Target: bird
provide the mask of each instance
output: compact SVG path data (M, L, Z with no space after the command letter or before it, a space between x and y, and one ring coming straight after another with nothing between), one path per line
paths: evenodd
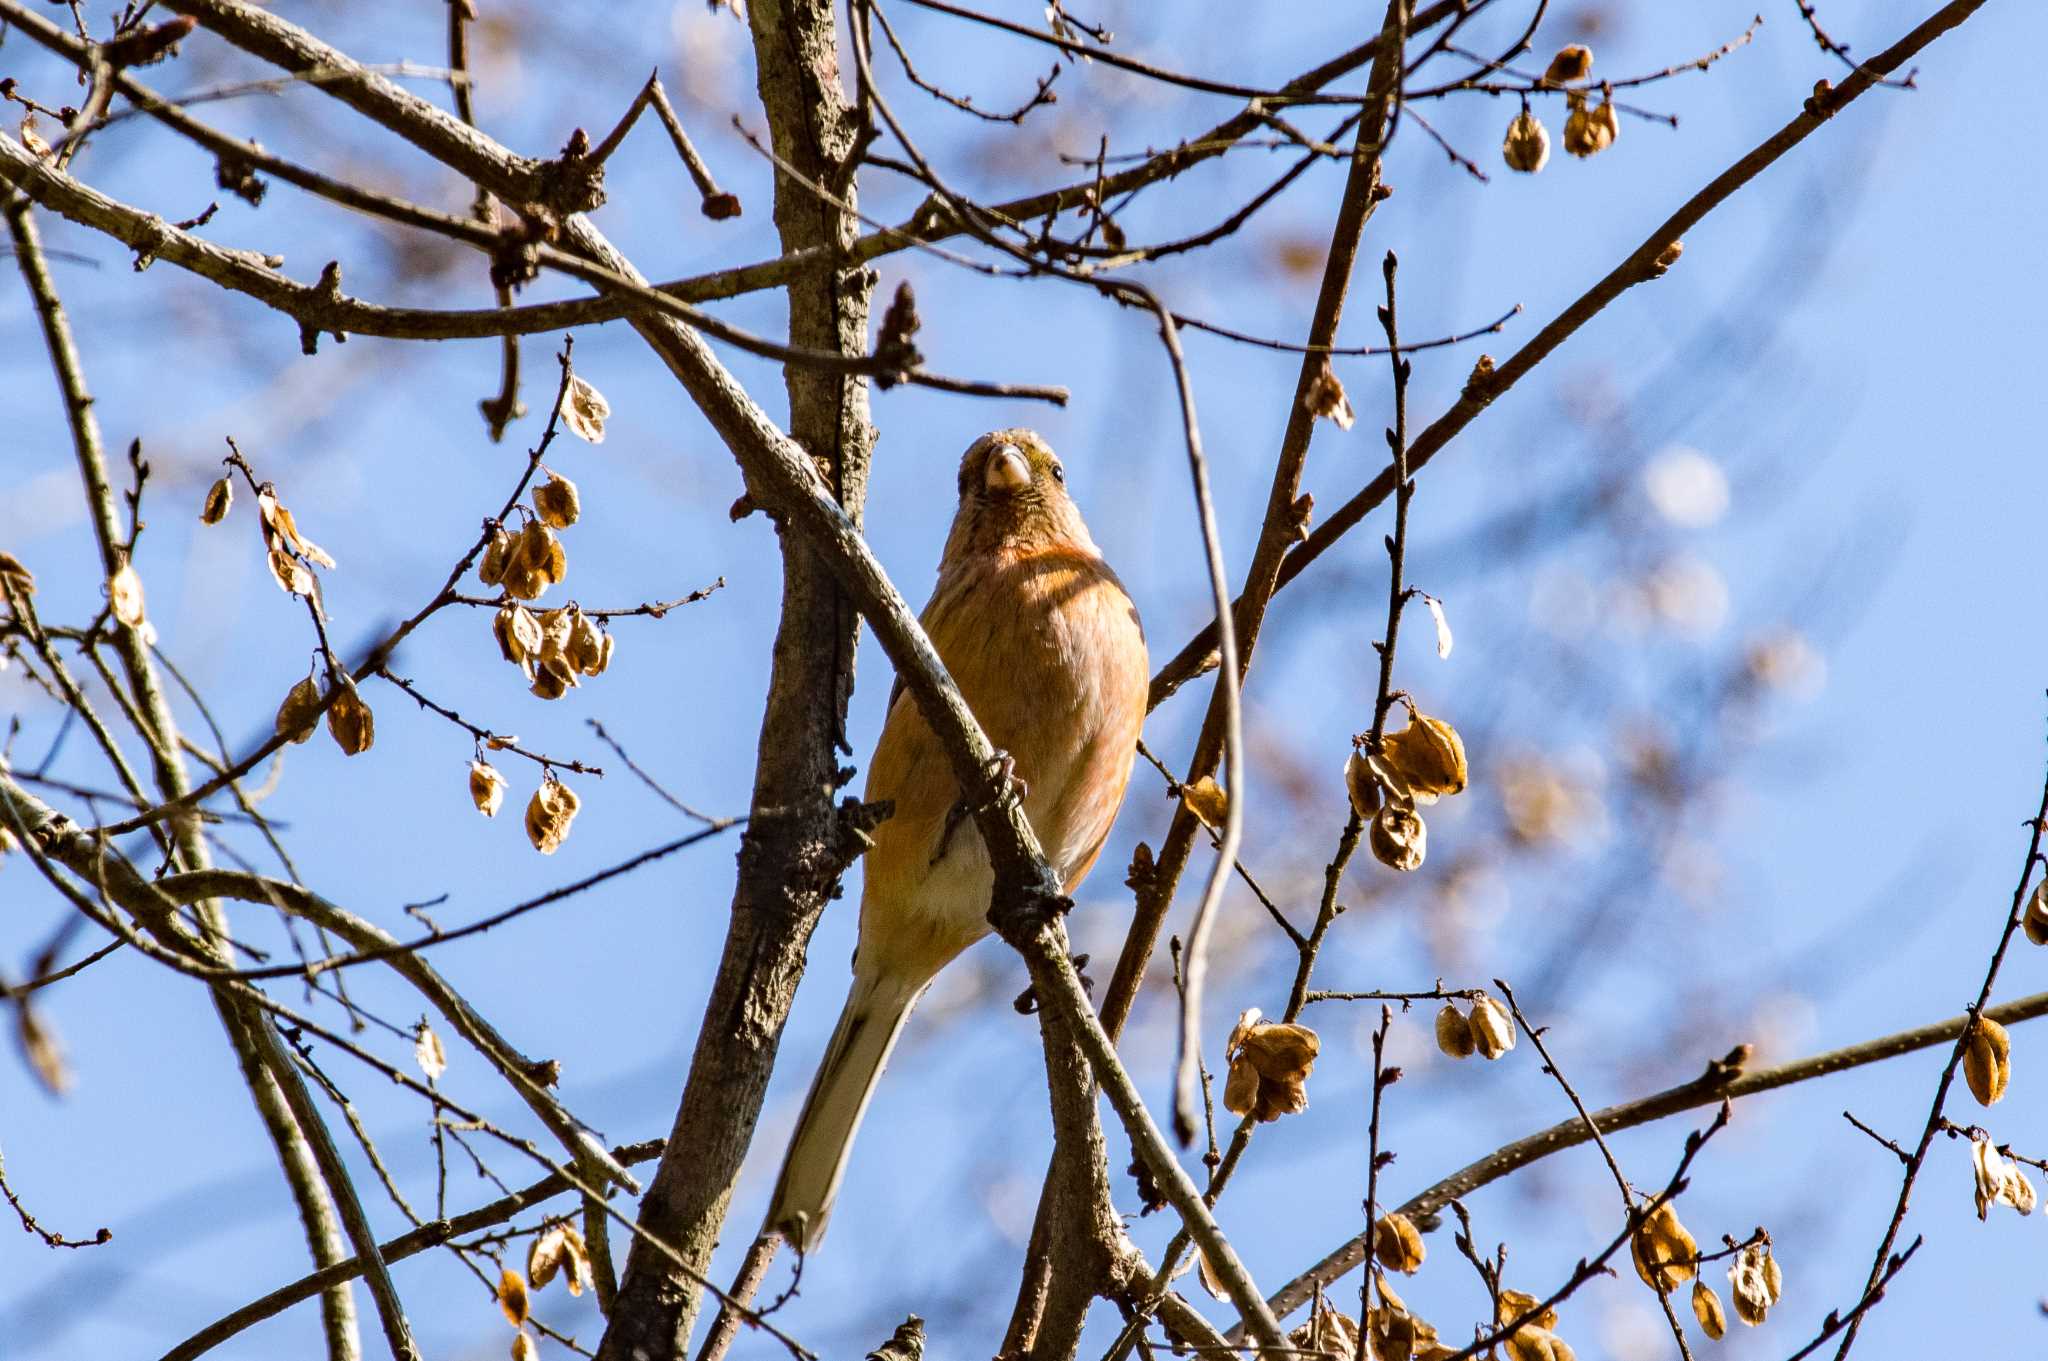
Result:
M1104 846L1125 795L1148 702L1149 659L1138 609L1096 546L1066 486L1065 466L1044 439L1030 429L1012 428L984 434L968 447L958 468L959 501L921 623L969 707L1004 760L1048 862L1068 894L1086 877ZM806 1253L820 1244L857 1130L907 1017L940 970L991 930L987 917L994 884L989 858L940 743L899 677L869 769L864 800L893 802L893 814L871 833L849 993L791 1136L764 1225Z

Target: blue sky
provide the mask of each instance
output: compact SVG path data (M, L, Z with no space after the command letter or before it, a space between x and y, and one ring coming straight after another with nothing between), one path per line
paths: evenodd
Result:
M1432 865L1403 885L1356 867L1319 982L1332 987L1570 981L1545 1000L1550 1042L1591 1102L1685 1081L1731 1043L1754 1040L1779 1058L1952 1015L1973 996L2017 874L2044 764L2042 201L2030 87L2010 74L2045 35L2037 11L1995 2L1918 61L1918 92L1873 92L1748 188L1694 233L1666 279L1632 291L1448 448L1421 478L1410 575L1442 597L1459 636L1451 660L1404 648L1399 680L1475 740L1475 791L1432 825ZM462 792L469 739L385 687L373 690L379 742L347 761L322 739L289 755L268 806L309 884L395 930L408 902L456 923L612 863L681 829L584 723L595 717L682 798L715 814L744 812L776 598L776 537L761 516L732 524L735 465L636 338L607 325L578 336L577 367L611 398L602 446L563 441L554 464L580 483L585 521L566 533L572 594L587 606L678 596L723 576L727 585L666 619L622 621L615 669L554 706L496 659L483 614L441 617L398 659L423 690L464 715L605 767L558 855L543 860ZM325 583L338 643L366 639L418 606L515 477L534 417L491 446L473 404L494 389L497 350L359 339L302 358L292 324L160 264L138 276L107 242L58 223L51 246L89 258L57 265L111 446L139 436L155 467L140 563L165 645L222 716L237 750L267 729L310 648L303 612L267 579L247 498L216 530L195 511L230 433L340 564ZM119 956L44 995L78 1083L61 1102L0 1060L0 1136L12 1185L50 1225L115 1241L78 1254L0 1232L0 1358L149 1354L300 1271L304 1250L208 1005L189 982ZM1682 118L1677 130L1633 120L1611 152L1530 178L1497 167L1507 103L1478 97L1426 113L1493 176L1484 186L1449 165L1414 125L1389 159L1343 339L1375 341L1376 260L1402 257L1402 318L1411 337L1522 313L1496 338L1418 357L1411 410L1427 421L1454 398L1476 353L1504 356L1838 69L1783 3L1733 56L1632 97ZM1170 375L1149 327L1082 291L882 261L883 288L911 279L937 369L1013 381L1066 383L1067 410L896 389L873 398L879 428L869 533L915 602L933 570L959 452L982 429L1030 423L1067 464L1097 538L1168 656L1205 616ZM883 1084L826 1249L809 1264L784 1326L828 1354L866 1351L914 1309L931 1321L935 1347L995 1346L1045 1152L1035 1028L1006 1005L1022 970L988 944L926 1003ZM666 1132L723 929L737 842L730 835L543 913L440 950L436 963L527 1050L564 1064L563 1099L615 1141ZM489 131L541 155L577 123L600 129L628 100L649 63L685 98L686 117L747 214L714 226L650 126L631 139L595 221L656 278L772 254L766 169L726 119L758 119L743 30L695 3L532 17L480 70L479 114ZM1744 1103L1683 1204L1702 1242L1768 1224L1789 1277L1773 1322L1722 1346L1784 1355L1854 1296L1897 1184L1889 1156L1840 1118L1909 1139L1926 1111L1935 1052ZM1301 914L1342 818L1341 753L1366 723L1384 597L1377 516L1282 597L1252 677L1249 859ZM1311 1010L1325 1040L1307 1114L1264 1129L1218 1214L1270 1289L1358 1228L1366 1015ZM1927 1242L1864 1338L1889 1355L1938 1327L1961 1351L2001 1357L2039 1348L2039 1225L1974 1220L1966 1148L1941 1140L1914 1203ZM0 281L0 544L37 572L45 618L85 619L98 602L62 419L22 290ZM1221 119L1229 100L1159 92L1095 65L1016 134L895 96L977 192L1064 182L1106 127L1114 150L1166 144ZM1526 1048L1493 1066L1431 1062L1426 1014L1399 1017L1386 1185L1402 1197L1504 1141L1570 1114ZM1319 262L1342 171L1322 166L1216 253L1147 276L1176 308L1265 334L1299 336L1314 288L1275 262L1307 242ZM295 278L342 257L350 288L376 300L478 306L490 295L479 268L435 248L399 261L379 229L276 188L260 212L225 202L213 239L282 251ZM1241 573L1256 531L1295 364L1200 335L1187 338L1229 562ZM1820 660L1797 688L1698 739L1710 781L1678 826L1616 776L1629 726L1720 712L1701 700L1755 640L1797 630ZM1283 79L1378 18L1105 8L1120 47L1191 70ZM1482 1238L1507 1238L1524 1288L1556 1280L1613 1230L1615 1192L1588 1149L1472 1199ZM839 1002L858 873L824 919L718 1269L730 1273ZM1599 791L1607 838L1450 882L1450 866L1494 823L1502 772L1535 752ZM212 107L223 124L459 211L466 198L420 159L337 121L315 94ZM1742 32L1752 12L1734 5L1616 6L1589 38L1601 75L1690 59ZM188 217L214 195L207 161L157 131L126 124L79 163L108 192ZM1017 102L1047 61L937 15L891 14L921 60L991 107ZM509 1340L487 1297L452 1262L415 1258L398 1273L430 1356L500 1356ZM1384 360L1340 362L1358 427L1318 429L1305 485L1332 508L1378 469ZM1143 768L1073 927L1082 948L1113 953L1129 900L1115 869L1140 837L1156 845L1171 814ZM1665 1355L1647 1294L1632 1280L1596 1282L1567 1306L1562 1330L1584 1358ZM1287 964L1246 896L1227 899L1213 1054L1238 1007L1283 1002ZM435 1168L418 1106L335 1054L322 1064L343 1078L408 1194L431 1204ZM280 6L367 60L432 57L441 12ZM1206 222L1279 166L1246 152L1130 214L1133 237ZM0 866L0 957L17 974L61 908L13 857ZM1691 449L1722 472L1727 511L1697 526L1659 513L1646 479ZM1469 1319L1478 1296L1444 1234L1405 1296L1441 1326ZM2046 1154L2042 1089L2017 1028L2012 1095L1985 1117L1999 1137ZM1163 1101L1171 1013L1154 992L1125 1045L1148 1096ZM1897 4L1834 4L1823 13L1860 53L1923 16ZM17 673L0 676L0 711L22 719L13 761L39 760L55 717ZM1671 1120L1614 1141L1639 1180L1656 1181L1695 1120ZM887 661L865 641L850 730L863 762L888 692ZM317 1343L309 1310L246 1333L222 1357L296 1355ZM158 85L210 87L248 68L197 38ZM456 1098L522 1119L472 1054L454 1049L447 1081ZM1198 688L1152 715L1146 740L1184 765ZM0 71L59 96L69 87L21 39L0 48ZM418 1002L370 969L349 981L371 1009L410 1023ZM1629 612L1664 585L1691 590L1692 624ZM2001 997L2039 991L2048 965L2022 948L2008 961ZM721 313L765 334L781 326L779 299L738 299ZM595 1313L551 1293L541 1316L593 1341ZM1591 10L1546 18L1538 54L1584 33ZM916 194L872 175L865 202L898 219ZM763 362L729 359L778 414L780 376ZM551 383L552 338L527 345L531 404ZM464 1166L450 1170L456 1209L497 1194ZM1526 515L1540 550L1517 550L1488 529ZM1598 899L1605 924L1581 938L1563 930ZM1084 1347L1099 1355L1117 1326L1100 1308ZM537 1175L505 1151L491 1165L509 1183ZM60 768L98 780L81 743ZM278 946L267 922L238 908L252 936Z

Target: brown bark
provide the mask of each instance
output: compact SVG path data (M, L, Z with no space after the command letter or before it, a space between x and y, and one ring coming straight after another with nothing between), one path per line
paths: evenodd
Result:
M859 617L830 572L802 538L782 530L784 589L769 692L761 731L750 823L743 841L727 939L668 1148L639 1213L640 1226L677 1248L696 1272L707 1273L760 1112L811 933L846 864L849 843L835 799ZM757 55L758 84L778 156L818 183L835 183L853 147L853 123L838 84L834 12L829 0L758 1L750 7ZM814 458L848 515L859 523L872 439L864 378L790 367L785 370L792 434ZM694 1283L635 1240L599 1357L651 1361L684 1355L702 1297ZM815 270L789 285L792 344L852 354L864 352L872 275L858 268ZM858 221L785 177L778 177L774 214L785 252L852 240Z
M1133 1254L1113 1202L1108 1176L1107 1146L1098 1116L1098 1083L1073 1031L1053 1007L1040 1008L1056 1142L1042 1200L1042 1238L1035 1230L1027 1275L1038 1287L1028 1300L1021 1300L1004 1345L1004 1354L1039 1361L1066 1361L1076 1353L1093 1300L1118 1295L1128 1283Z

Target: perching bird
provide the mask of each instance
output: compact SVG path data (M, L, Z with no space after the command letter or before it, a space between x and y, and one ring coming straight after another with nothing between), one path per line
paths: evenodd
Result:
M1126 790L1148 698L1148 656L1136 608L1093 542L1065 486L1064 468L1044 440L1030 430L1009 428L976 439L960 462L958 508L922 624L991 742L1012 759L1027 818L1067 892L1085 878L1101 851ZM868 855L851 990L799 1117L765 1223L804 1252L820 1243L856 1131L905 1019L938 971L987 933L993 879L988 857L945 755L914 700L898 683L870 768L865 798L894 801L894 815L878 827Z

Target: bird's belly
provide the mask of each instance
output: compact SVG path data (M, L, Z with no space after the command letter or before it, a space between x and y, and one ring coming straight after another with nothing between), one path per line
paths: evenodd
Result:
M1116 581L1095 567L1042 563L936 599L924 618L934 643L992 744L1007 755L1024 790L1023 807L1051 866L1070 890L1091 864L1120 806L1144 713L1148 676L1144 644L1130 601ZM867 796L897 800L897 817L879 828L868 860L862 938L889 939L889 952L921 956L932 972L987 933L993 877L989 859L935 738L906 698L890 723L901 723L900 742L879 748ZM987 786L968 792L968 800L987 796Z

